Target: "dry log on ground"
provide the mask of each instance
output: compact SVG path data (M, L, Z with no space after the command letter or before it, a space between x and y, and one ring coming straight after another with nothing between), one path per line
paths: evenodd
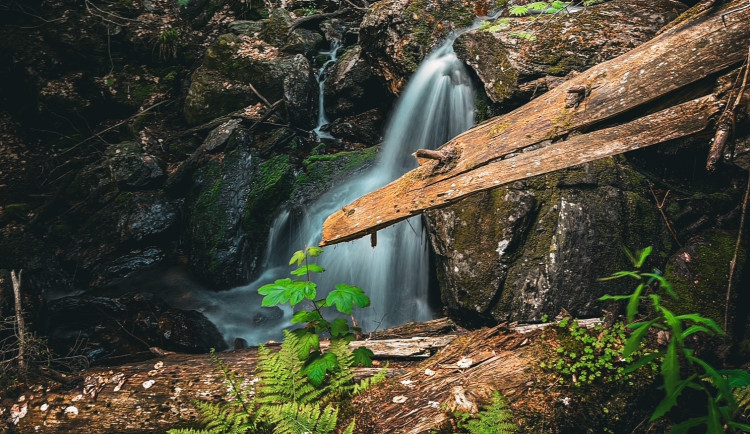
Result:
M667 103L676 91L744 60L750 39L750 8L743 8L745 0L735 0L706 14L693 16L626 54L596 66L572 78L567 82L512 112L495 118L460 135L440 148L441 153L455 155L450 161L429 161L390 184L353 202L330 216L324 224L321 246L361 237L432 208L448 205L472 193L522 179L693 134L706 128L719 109L719 103L711 95L681 104ZM571 107L568 89L588 89L582 101ZM642 117L645 110L658 102L668 109ZM616 126L606 125L615 115L632 119Z

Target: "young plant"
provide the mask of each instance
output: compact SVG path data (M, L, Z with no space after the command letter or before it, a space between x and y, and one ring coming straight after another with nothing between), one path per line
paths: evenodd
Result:
M354 306L362 308L370 305L370 300L359 287L346 284L337 284L324 300L317 298L317 284L312 281L312 274L325 272L324 268L314 263L309 262L309 259L319 256L323 250L317 247L309 247L304 250L296 251L289 262L290 266L296 264L297 268L290 273L295 276L304 276L305 280L280 279L271 284L264 285L257 290L263 297L262 306L275 306L287 303L294 307L304 300L309 300L312 309L298 311L293 315L291 323L306 325L291 332L302 344L299 350L299 359L305 361L304 371L314 385L321 385L326 378L326 374L338 369L340 364L335 354L331 352L323 353L320 348L321 335L330 336L333 345L336 341L351 342L355 337L354 333L360 331L359 327L349 325L345 318L337 318L330 321L323 316L323 311L332 308L343 314L351 315ZM363 346L353 350L354 365L370 366L373 353Z
M513 414L505 397L498 391L493 391L491 402L473 417L468 413L460 412L454 415L457 419L457 427L463 432L467 432L471 434L513 434L519 432L520 428L513 420Z
M674 426L669 433L683 433L695 427L705 425L705 432L711 434L724 433L726 428L749 431L750 425L740 423L733 420L733 413L739 409L731 389L750 385L750 374L742 370L720 370L695 355L694 351L686 346L686 337L700 333L711 336L725 334L714 321L697 313L677 315L661 303L663 294L676 299L676 295L671 286L658 271L648 273L640 271L651 252L651 246L633 255L626 251L636 270L618 272L605 279L632 278L639 283L631 295L604 295L600 300L627 301L626 316L632 332L625 345L623 357L632 356L644 341L649 331L655 329L667 332L669 339L665 349L638 358L624 372L632 372L650 363L660 361L660 371L663 381L664 397L654 410L650 420L654 421L666 415L678 402L678 397L687 389L703 392L706 398L706 414L689 419ZM634 322L643 304L648 311L641 321Z

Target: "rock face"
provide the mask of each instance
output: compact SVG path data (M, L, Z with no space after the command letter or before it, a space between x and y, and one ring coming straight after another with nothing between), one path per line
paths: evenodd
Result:
M317 91L309 62L303 54L311 54L322 40L322 36L301 30L296 30L289 34L288 29L292 22L288 12L280 8L275 10L269 19L260 24L260 32L249 34L225 34L218 38L208 49L202 65L193 74L184 109L187 122L192 125L197 125L259 101L256 91L271 103L284 98L292 121L301 128L309 129L312 125L314 104Z
M382 89L378 82L374 71L366 60L362 58L360 45L356 45L343 53L328 74L325 89L325 105L326 113L333 119L343 116L349 116L354 113L361 112L381 104Z
M580 12L546 18L501 18L481 28L461 35L453 45L457 55L473 69L483 84L487 95L493 103L503 103L515 97L526 96L545 90L535 86L522 92L518 85L547 76L562 77L574 71L582 71L604 61L617 57L653 37L656 32L686 9L682 3L671 0L648 1L644 0L631 1L615 0L601 4L591 6ZM531 33L535 39L531 41L518 36L519 32Z
M624 282L598 282L597 279L631 266L620 248L624 245L634 250L654 243L657 252L670 245L657 211L648 201L646 181L621 160L606 159L474 195L454 205L426 213L430 238L436 253L442 300L447 309L468 322L539 321L542 315L555 316L565 307L575 317L600 316L603 305L596 300L605 293L618 293L627 288Z
M384 0L373 4L368 10L361 24L359 42L362 48L362 55L385 81L387 87L393 94L398 94L411 74L415 72L420 61L452 30L469 26L475 16L475 5L486 2L470 2L462 0Z
M115 298L103 297L68 297L50 302L45 314L45 327L51 347L60 354L66 354L69 348L76 348L92 362L121 357L133 359L152 357L148 347L156 347L167 350L194 353L208 352L212 347L221 350L228 347L216 328L204 315L196 311L187 311L171 308L152 294L130 294Z

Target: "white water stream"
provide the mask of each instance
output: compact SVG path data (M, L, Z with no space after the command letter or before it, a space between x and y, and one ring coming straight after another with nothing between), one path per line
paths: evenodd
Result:
M199 309L216 325L228 341L241 336L251 344L279 338L281 328L288 326L291 310L285 310L284 318L262 326L254 326L251 319L260 312L260 296L256 293L259 287L276 279L289 277L288 260L294 251L319 243L323 220L334 211L363 195L388 183L417 165L412 153L419 148L435 148L472 126L474 121L474 93L469 76L463 63L457 59L452 47L456 34L423 61L403 92L391 117L378 160L370 169L358 174L326 193L299 213L284 209L276 218L270 233L263 274L254 282L228 291L201 295L200 299L185 299L176 307ZM428 240L419 216L378 232L377 247L371 247L369 237L327 248L317 262L327 270L314 278L318 285L318 297L322 297L338 283L347 283L361 287L371 299L371 307L355 310L354 315L363 330L370 331L434 317L434 311L428 306L429 264ZM327 123L321 98L317 134L322 137L327 134L318 130ZM336 57L337 47L331 47L329 54L331 60L321 67L320 75Z

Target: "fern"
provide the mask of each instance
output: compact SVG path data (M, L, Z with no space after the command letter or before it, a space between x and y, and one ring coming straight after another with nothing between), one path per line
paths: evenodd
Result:
M750 416L750 386L736 388L732 391L735 399L738 405L739 411L745 416Z
M303 362L299 359L300 342L296 335L285 330L283 343L279 352L273 353L263 346L259 347L259 356L256 374L261 380L257 388L257 401L262 405L277 405L291 402L303 404L315 401L325 391L312 385L306 375L303 374Z
M494 391L490 405L478 413L476 417L459 423L460 427L466 429L469 433L476 434L514 434L519 432L519 428L513 421L513 414L509 407L508 403L504 396L498 391Z
M355 384L352 391L352 395L355 396L363 392L371 387L381 383L386 380L387 372L387 366L379 370L378 373L371 377L366 378L361 381L357 384Z

